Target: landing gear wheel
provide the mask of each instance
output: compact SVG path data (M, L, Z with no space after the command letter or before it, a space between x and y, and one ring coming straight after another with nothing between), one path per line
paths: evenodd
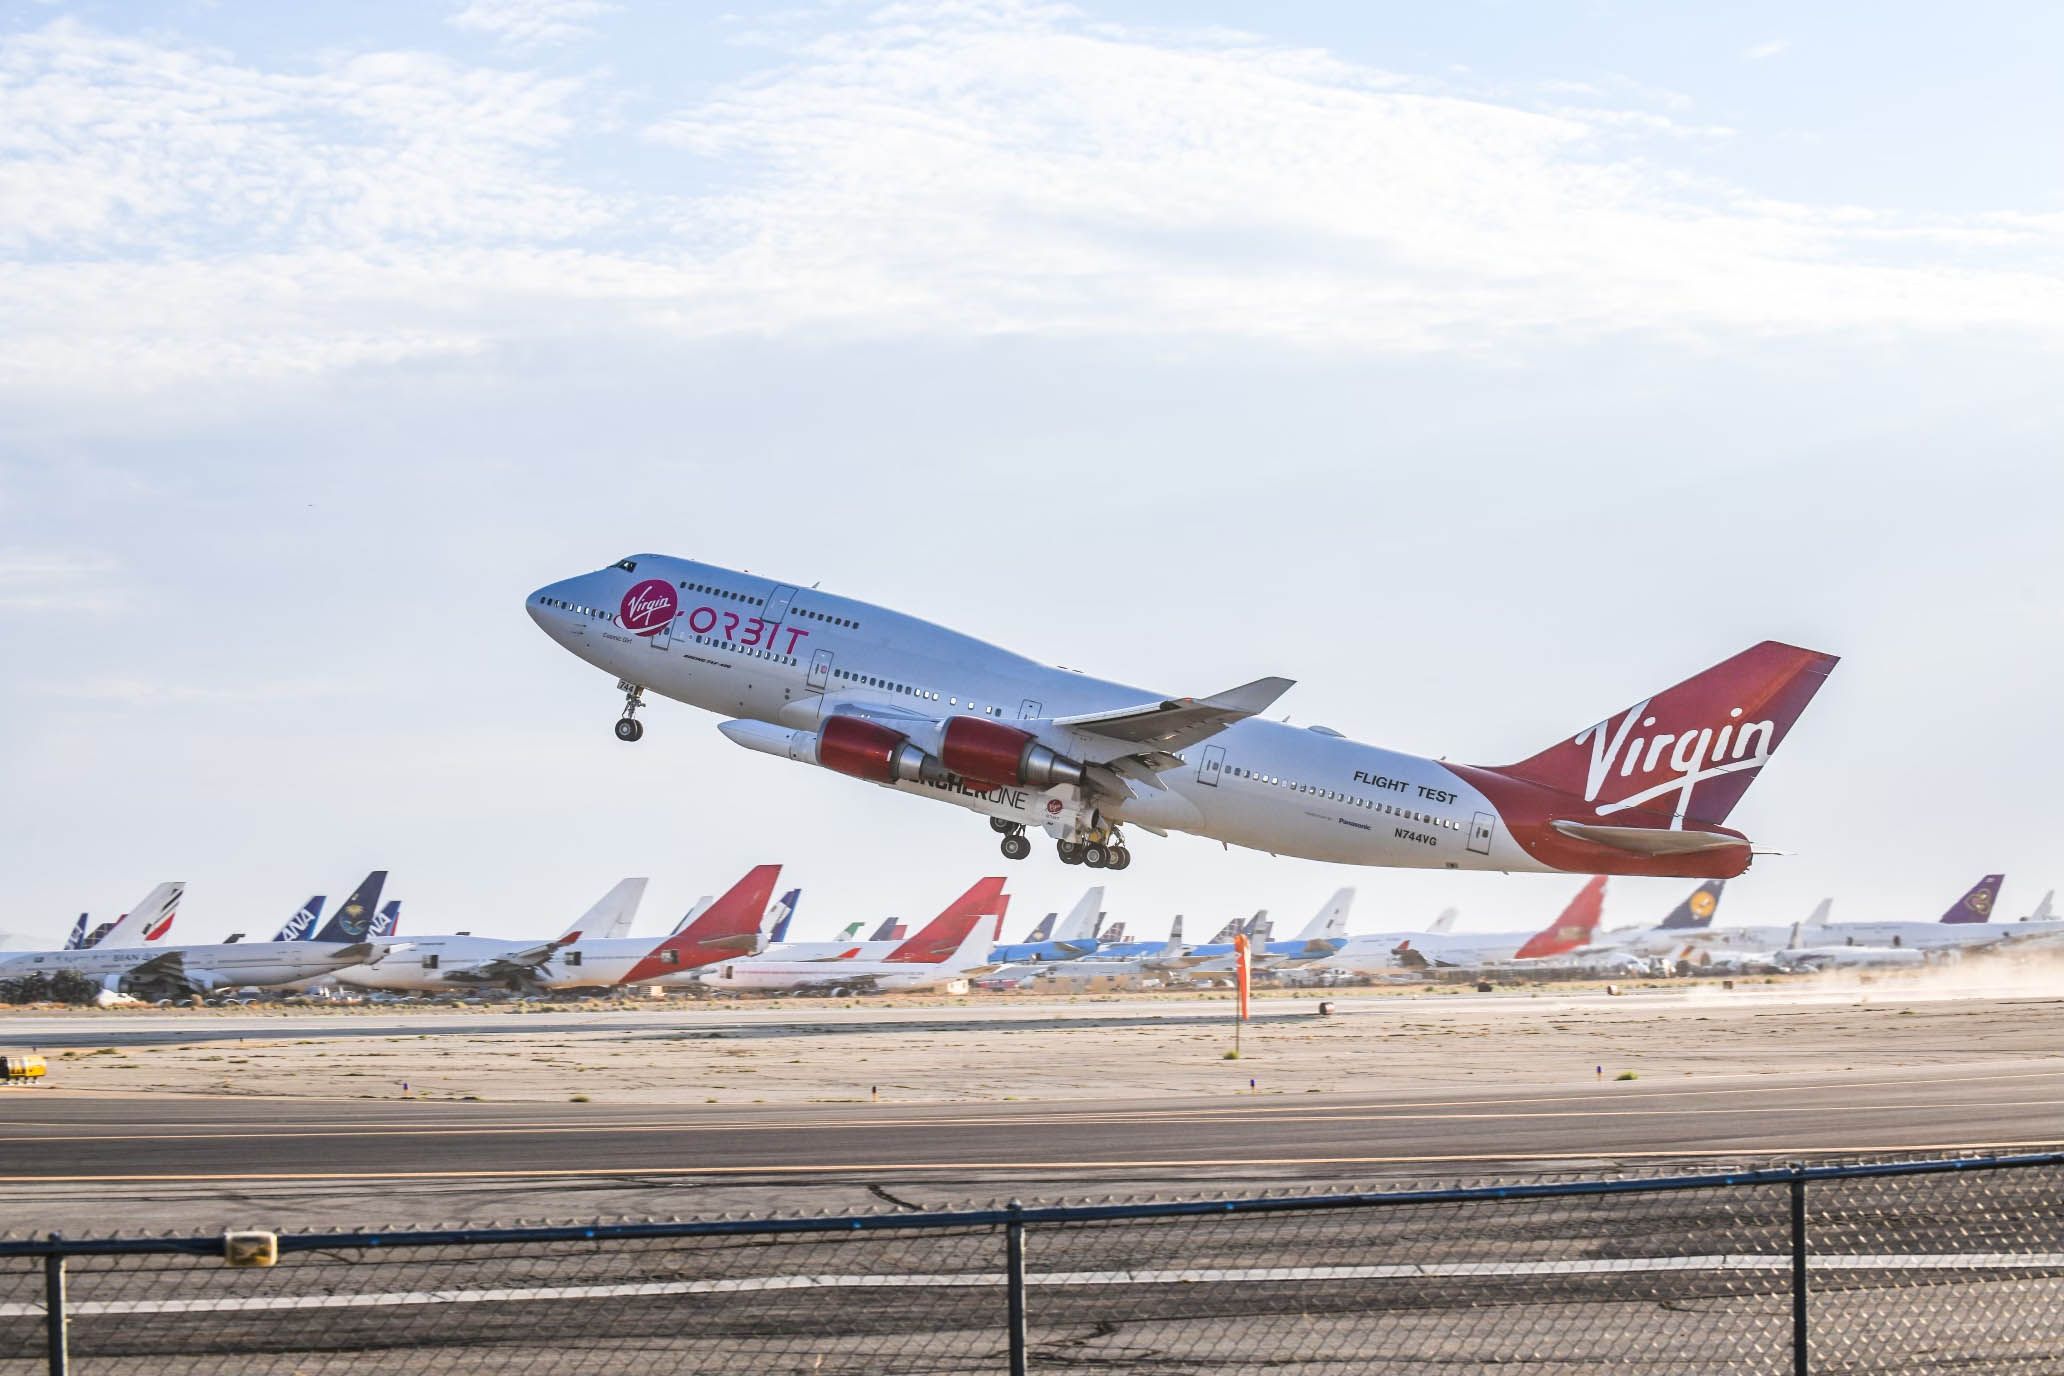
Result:
M1107 868L1114 871L1120 871L1129 867L1131 860L1129 849L1121 846L1111 849L1107 863Z
M1006 818L998 817L990 817L989 823L993 831L1001 834L1008 835L1022 831L1022 826Z
M1109 863L1110 851L1105 845L1092 842L1082 848L1081 857L1083 864L1094 869L1104 869Z
M616 737L623 742L635 742L641 739L643 733L642 724L635 719L635 714L643 704L643 688L620 679L617 686L625 693L623 713L614 728Z
M1056 852L1058 857L1065 865L1077 865L1083 863L1082 847L1074 843L1060 840L1056 845Z
M1014 861L1024 859L1029 855L1031 847L1030 842L1021 834L1013 833L1004 837L1001 843L1001 852L1006 858Z

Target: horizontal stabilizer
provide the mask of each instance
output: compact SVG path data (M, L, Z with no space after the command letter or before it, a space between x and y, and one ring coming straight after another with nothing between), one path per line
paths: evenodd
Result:
M1746 847L1748 843L1742 837L1725 833L1694 830L1669 830L1635 827L1623 827L1559 820L1552 823L1555 830L1573 839L1614 848L1632 854L1646 856L1669 856L1699 853L1735 847Z

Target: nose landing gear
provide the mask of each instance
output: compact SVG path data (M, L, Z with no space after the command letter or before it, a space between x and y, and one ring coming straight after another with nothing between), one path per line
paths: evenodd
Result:
M643 688L619 679L618 687L625 692L625 703L622 717L615 723L614 732L619 741L636 742L642 738L643 726L635 717L636 710L643 705Z

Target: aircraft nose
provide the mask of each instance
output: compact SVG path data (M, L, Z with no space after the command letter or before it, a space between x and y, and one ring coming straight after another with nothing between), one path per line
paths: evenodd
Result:
M543 629L550 629L564 620L573 602L571 594L574 580L561 580L540 588L530 594L526 602L526 609L534 623Z

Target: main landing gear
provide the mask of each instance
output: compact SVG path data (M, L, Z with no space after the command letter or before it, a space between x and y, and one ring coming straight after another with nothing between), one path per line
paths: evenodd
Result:
M614 732L619 741L636 742L642 738L643 726L635 717L636 710L643 705L643 688L620 680L618 686L625 691L625 703L622 717L615 723Z
M1001 851L1006 858L1015 861L1024 859L1030 854L1031 845L1025 834L1025 827L1002 818L990 818L990 824L993 830L1002 834Z
M1114 830L1091 832L1085 841L1057 841L1056 853L1064 864L1101 869L1123 870L1129 867L1132 855ZM992 830L1002 834L1001 851L1005 857L1014 861L1026 858L1032 847L1023 825L1003 818L990 818Z
M1056 853L1064 864L1074 865L1078 864L1095 869L1125 870L1131 864L1131 854L1114 832L1102 841L1093 839L1083 842L1060 841L1056 843Z

